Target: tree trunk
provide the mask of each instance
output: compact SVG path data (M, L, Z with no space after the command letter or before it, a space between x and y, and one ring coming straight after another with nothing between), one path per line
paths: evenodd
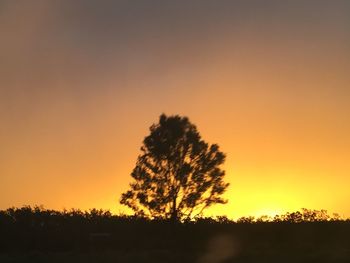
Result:
M176 197L174 197L173 200L172 210L171 217L171 221L175 221L174 222L178 221L178 216L176 204Z

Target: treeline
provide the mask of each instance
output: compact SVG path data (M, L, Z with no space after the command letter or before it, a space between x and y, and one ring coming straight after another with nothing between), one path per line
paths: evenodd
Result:
M11 208L0 211L0 252L19 251L87 251L103 249L167 249L199 251L205 249L206 243L212 236L222 233L230 234L246 247L261 243L275 244L279 245L285 243L296 244L301 241L316 242L329 242L343 244L350 233L350 219L342 219L337 215L331 216L325 211L303 209L299 212L290 213L272 218L266 217L255 218L249 217L233 221L225 217L217 217L213 218L201 217L180 223L161 220L155 220L125 215L115 215L108 211L93 209L88 211L74 210L76 209L59 211L46 209L38 206L32 207L27 206L19 208ZM302 237L309 233L305 241Z
M139 217L131 215L121 214L117 215L112 213L108 210L98 209L83 210L77 209L64 210L60 211L56 210L46 209L42 206L24 206L20 208L11 207L5 210L0 210L0 221L1 225L5 224L14 224L33 227L38 226L42 227L52 225L59 225L64 222L85 223L91 222L95 223L99 223L107 221L123 222L138 221L162 221L160 220L151 220L147 218ZM250 223L273 222L287 222L291 223L312 222L319 222L350 221L350 218L342 218L338 213L328 214L327 210L314 210L302 208L301 211L289 212L281 215L277 215L273 217L265 215L258 217L251 216L238 218L237 220L232 220L225 216L207 217L201 216L186 220L181 223L196 223L200 222L215 223Z
M237 222L248 222L252 223L257 222L257 223L262 222L290 222L294 223L309 222L316 222L339 221L349 221L349 218L343 218L337 213L333 213L332 215L328 214L327 210L314 210L303 208L302 207L301 211L289 212L281 215L277 215L273 217L265 215L256 218L252 216L246 217L242 217L237 220Z

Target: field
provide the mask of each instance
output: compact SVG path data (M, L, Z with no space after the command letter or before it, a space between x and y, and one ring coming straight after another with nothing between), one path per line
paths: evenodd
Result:
M15 210L11 217L2 211L0 229L0 262L122 262L150 262L154 263L179 262L183 263L190 262L200 263L239 262L245 263L256 262L350 262L350 222L342 220L336 221L306 222L256 222L240 223L229 221L216 221L210 218L197 220L196 222L178 223L162 221L153 221L130 217L121 217L104 214L99 215L75 213L60 214L46 213L42 211L38 213Z

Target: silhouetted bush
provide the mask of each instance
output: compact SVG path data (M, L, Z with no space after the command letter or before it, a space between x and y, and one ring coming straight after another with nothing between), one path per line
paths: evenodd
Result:
M258 252L259 257L268 253L282 256L275 262L292 262L280 259L287 256L299 262L294 255L313 255L320 252L329 253L330 257L338 255L348 259L348 238L350 234L350 221L335 217L328 216L324 210L319 211L304 209L300 212L294 212L273 218L264 217L260 218L246 217L233 221L225 217L200 217L193 220L188 220L181 223L168 220L151 220L146 218L124 215L114 215L107 211L94 209L87 211L83 211L74 209L61 211L49 210L38 206L32 207L27 206L20 208L10 208L6 210L0 211L0 262L2 254L20 255L32 251L38 251L48 253L71 253L75 254L94 253L113 251L119 258L125 255L135 258L135 262L143 262L141 259L144 252L151 258L150 262L191 262L207 250L208 244L212 244L212 240L229 240L233 244L237 244L237 252L240 258L240 262L256 262L253 254ZM132 262L127 259L119 262ZM321 263L325 257L320 256Z

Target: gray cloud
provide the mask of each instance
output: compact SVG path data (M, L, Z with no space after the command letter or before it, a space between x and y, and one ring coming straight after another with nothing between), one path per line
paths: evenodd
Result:
M3 91L7 86L10 90L27 88L35 89L75 89L93 90L92 83L102 89L112 79L121 87L134 76L156 77L174 72L183 74L186 68L197 69L210 65L212 59L218 54L229 59L242 59L234 54L247 52L242 46L244 42L260 46L262 51L254 49L249 52L266 52L268 57L271 53L306 52L310 53L321 50L326 54L336 49L340 57L349 53L349 14L350 6L349 1L225 1L194 0L180 1L161 0L143 1L95 1L89 0L63 1L37 0L35 1L1 1L0 6L0 29L3 38L0 44L0 66ZM223 50L230 53L222 54Z

